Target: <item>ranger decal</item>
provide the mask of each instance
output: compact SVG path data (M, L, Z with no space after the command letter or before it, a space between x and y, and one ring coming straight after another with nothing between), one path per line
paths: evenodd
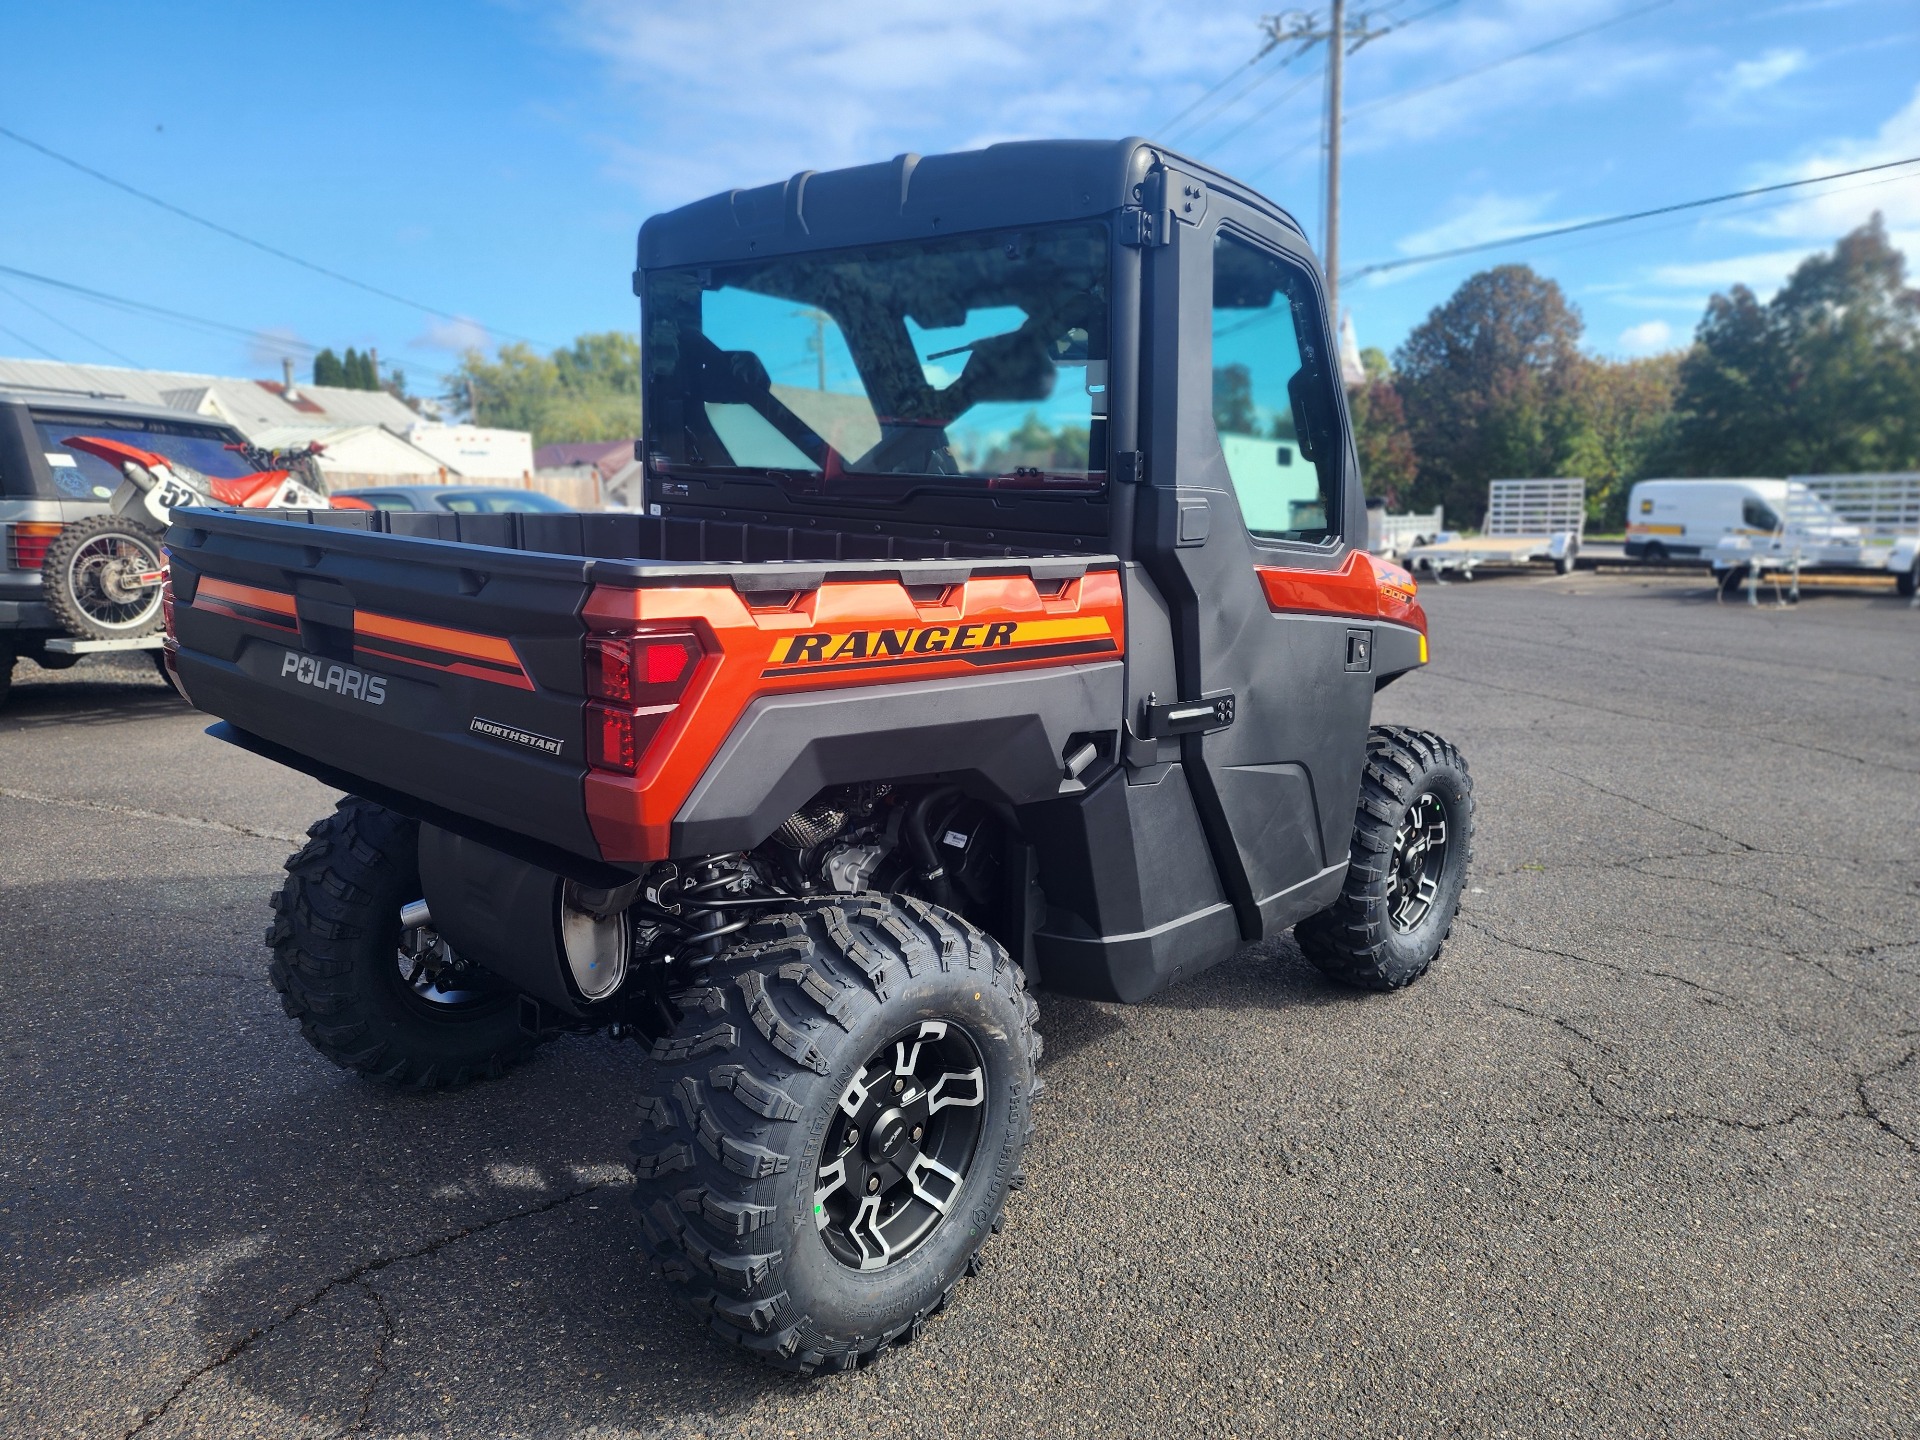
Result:
M895 667L954 660L985 666L1115 652L1117 648L1108 620L1097 616L1023 621L990 621L810 632L780 636L773 644L763 675Z

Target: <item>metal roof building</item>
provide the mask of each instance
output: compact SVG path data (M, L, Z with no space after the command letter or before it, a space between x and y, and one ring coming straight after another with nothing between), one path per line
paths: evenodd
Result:
M111 399L223 420L260 445L290 447L317 440L331 452L321 457L321 469L335 485L474 480L525 482L533 469L530 438L523 432L445 425L425 419L391 393L306 384L288 378L278 381L0 357L0 389L31 399Z

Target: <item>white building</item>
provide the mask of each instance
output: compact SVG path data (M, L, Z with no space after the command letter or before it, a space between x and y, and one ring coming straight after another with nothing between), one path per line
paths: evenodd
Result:
M390 393L306 384L293 380L290 364L281 381L261 380L0 357L0 388L45 395L50 402L65 396L122 400L226 421L257 445L288 449L316 441L325 447L319 465L332 487L414 483L529 484L534 470L531 437L525 432L428 421Z

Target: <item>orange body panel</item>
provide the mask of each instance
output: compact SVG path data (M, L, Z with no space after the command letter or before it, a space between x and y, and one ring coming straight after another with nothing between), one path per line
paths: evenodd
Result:
M1355 550L1338 572L1271 566L1255 567L1270 609L1276 613L1305 613L1394 622L1417 629L1424 636L1427 632L1427 616L1415 598L1417 588L1412 574L1401 567Z
M355 658L417 666L528 690L535 688L510 640L363 611L355 614ZM208 577L200 579L192 607L298 636L296 603L292 594Z
M616 633L640 628L695 629L708 649L684 697L655 737L634 777L590 770L585 783L588 818L605 859L625 862L664 859L670 854L670 825L750 703L761 696L1107 661L1121 657L1125 645L1120 577L1112 571L1093 571L1047 595L1027 576L974 577L931 600L917 600L893 580L830 582L779 606L757 607L730 587L595 588L583 613L594 632Z

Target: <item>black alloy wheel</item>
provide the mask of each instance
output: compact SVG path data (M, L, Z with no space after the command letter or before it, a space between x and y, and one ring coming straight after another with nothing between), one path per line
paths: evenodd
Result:
M274 915L266 937L271 954L269 974L288 1016L299 1021L302 1035L328 1059L382 1085L419 1090L451 1088L499 1074L527 1058L542 1040L521 1028L516 995L455 956L413 905L420 893L416 823L360 797L340 800L334 814L310 827L308 843L286 862L287 879L272 899Z
M1464 888L1471 857L1474 804L1467 764L1454 747L1437 734L1393 725L1372 728L1359 791L1348 872L1337 900L1295 925L1295 939L1310 962L1328 975L1361 989L1390 990L1409 984L1433 965L1450 933Z
M633 1198L647 1247L667 1284L712 1332L777 1367L814 1374L854 1368L917 1336L962 1280L980 1270L982 1248L1000 1225L1030 1129L1041 1046L1023 972L1001 944L962 917L914 898L859 895L812 902L755 921L697 984L672 992L670 1026L653 1038L642 1075Z
M1404 933L1417 929L1433 908L1447 864L1448 826L1445 806L1437 793L1430 790L1422 792L1408 809L1396 832L1388 876L1388 914L1395 929Z
M909 1256L951 1211L966 1183L983 1131L984 1071L978 1050L961 1026L929 1019L894 1037L866 1062L839 1098L837 1122L815 1175L814 1220L829 1250L844 1264L859 1270L878 1270Z

